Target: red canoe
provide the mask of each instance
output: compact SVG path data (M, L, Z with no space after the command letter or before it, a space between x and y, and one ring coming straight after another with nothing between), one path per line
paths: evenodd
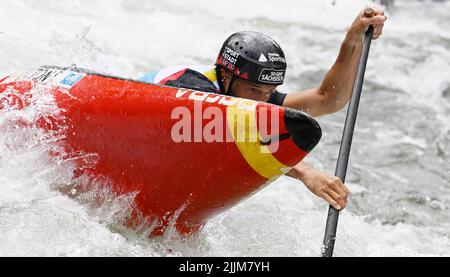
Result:
M44 88L59 111L36 119L37 126L64 136L61 142L65 152L56 154L67 159L82 153L96 155L95 165L87 166L78 161L76 175L85 174L92 180L100 178L106 179L110 190L118 195L136 192L134 200L137 211L156 226L152 234L162 234L170 222L175 222L176 229L183 234L189 234L198 230L212 216L232 206L270 183L300 161L316 146L321 136L321 129L315 120L299 111L250 100L151 84L98 74L79 69L46 66L22 76L9 76L0 80L0 111L6 107L22 108L29 105L38 89L41 94Z

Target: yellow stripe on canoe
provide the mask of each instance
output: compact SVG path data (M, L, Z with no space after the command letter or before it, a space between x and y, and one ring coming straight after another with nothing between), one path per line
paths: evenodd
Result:
M227 107L227 122L228 128L236 144L242 155L250 166L260 175L268 179L282 175L291 167L283 164L274 157L267 146L261 144L259 140L259 134L257 129L256 108L256 104L253 109L240 109L235 105L233 106Z

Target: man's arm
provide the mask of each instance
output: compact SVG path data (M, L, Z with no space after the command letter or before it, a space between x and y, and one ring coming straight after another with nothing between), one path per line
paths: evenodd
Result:
M378 38L382 32L383 25L386 19L382 10L374 9L375 13L374 17L370 18L364 17L364 10L359 14L349 29L345 38L341 46L339 54L334 64L328 72L319 87L300 92L292 93L288 94L285 99L283 105L284 106L304 111L312 116L318 116L337 112L345 106L351 95L357 68L362 49L364 34L369 25L374 25L374 39Z
M313 168L309 165L303 162L297 164L297 165L285 175L301 180L309 190L317 196L324 199L326 201L336 209L340 210L346 207L348 203L347 197L350 193L346 187L341 181L338 177L325 174Z
M336 112L344 107L350 98L363 43L364 33L369 25L374 25L374 40L381 35L383 26L386 19L383 11L374 8L375 16L371 18L364 17L364 10L359 14L348 31L345 39L341 46L340 52L336 61L325 77L320 87L297 93L288 94L285 99L283 105L289 107L301 110L313 116L318 116ZM336 209L341 210L347 206L349 191L339 178L321 172L313 168L304 162L301 162L285 175L301 180L309 190L319 197L322 198Z

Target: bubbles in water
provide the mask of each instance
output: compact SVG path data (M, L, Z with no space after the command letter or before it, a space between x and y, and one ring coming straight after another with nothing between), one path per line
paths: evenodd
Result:
M399 0L395 3L383 37L373 44L366 74L366 79L349 168L350 187L355 193L347 213L343 213L339 227L335 253L339 256L357 256L448 255L450 248L448 238L450 173L448 169L450 155L448 125L449 104L448 75L449 70L448 23L447 3L404 1ZM136 229L126 228L121 224L131 213L134 194L119 196L107 191L86 191L78 186L89 182L80 177L74 181L72 163L82 161L86 168L95 166L98 157L81 152L69 159L56 160L49 152L62 153L53 146L63 139L56 134L46 134L32 126L24 127L15 120L22 119L28 123L39 117L46 121L53 108L47 94L36 91L30 108L19 111L15 105L6 106L0 114L0 206L2 210L0 229L0 255L153 256L252 256L259 255L316 256L320 255L327 205L310 194L300 182L285 177L239 205L210 221L198 235L189 239L177 237L173 229L162 238L146 239L153 226L144 220ZM136 77L140 74L160 67L189 63L211 63L223 39L240 27L266 32L281 42L290 61L289 81L282 91L297 91L318 86L337 55L345 30L366 2L359 1L313 1L299 2L286 0L274 11L269 0L257 6L249 2L225 2L218 5L237 7L227 18L216 9L211 10L209 1L198 0L192 5L181 5L176 1L112 1L106 6L101 0L85 3L70 1L69 10L66 2L42 1L38 3L4 0L0 5L0 26L3 26L0 71L8 72L46 63L66 65L75 63L82 67L103 71L113 70L123 75ZM329 172L334 170L345 111L319 119L324 130L322 142L312 154L312 163ZM199 34L204 34L200 48L197 40L191 40ZM95 12L101 7L106 16L98 17ZM192 14L196 14L199 24L192 24ZM301 6L300 14L291 12L292 8ZM210 26L215 26L218 32L210 32ZM96 184L108 181L97 179ZM412 9L416 17L410 17Z

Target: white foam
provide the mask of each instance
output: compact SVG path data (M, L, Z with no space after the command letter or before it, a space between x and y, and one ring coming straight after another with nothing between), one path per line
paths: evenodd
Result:
M287 84L282 90L295 91L319 84L324 74L335 60L346 29L368 1L296 0L226 1L195 0L188 3L172 0L155 2L143 0L79 1L63 0L57 1L1 0L0 5L0 71L7 73L16 72L46 64L67 66L73 64L95 70L136 78L154 69L185 64L212 64L224 39L237 30L261 31L274 37L284 47L288 63ZM161 255L276 256L319 256L328 205L308 192L301 182L288 178L282 178L251 198L209 222L199 236L186 242L167 237L147 241L141 234L114 226L115 214L123 203L119 200L94 211L54 189L61 185L70 185L70 164L56 164L47 154L46 142L39 144L37 139L46 137L34 129L21 130L10 122L19 116L31 121L48 99L43 95L28 110L21 112L12 109L0 115L0 234L0 255L155 256ZM367 124L365 135L371 136L363 141L355 137L352 153L352 159L360 159L361 166L357 169L351 162L349 172L350 188L356 195L341 217L335 251L338 256L449 256L448 224L437 219L427 226L413 224L405 217L405 222L394 226L382 224L384 215L374 221L371 212L358 207L365 201L387 203L411 190L402 186L380 193L384 182L392 184L417 184L423 193L433 195L438 187L445 192L448 182L439 183L434 175L433 183L420 183L413 171L399 163L391 165L400 171L390 172L390 168L373 168L379 157L373 155L386 148L386 155L397 150L400 145L409 144L421 150L412 154L419 158L435 152L433 139L425 136L448 125L448 101L442 101L441 91L448 79L450 68L448 3L397 1L385 27L383 38L373 43L366 75L365 87L378 87L365 93L358 125ZM313 153L312 163L331 173L334 168L343 115L321 121L325 131L323 141ZM400 112L387 111L381 116L368 106L378 104L382 111L393 102L384 101L364 103L365 99L376 99L375 95L384 95L391 101L398 101ZM416 106L432 111L428 123L414 124L408 112ZM448 157L441 155L437 160L433 155L426 160L435 171L448 176ZM437 193L444 212L448 207L448 200L444 193ZM426 218L434 218L439 210L423 209ZM395 131L385 125L397 119L393 115L401 117ZM417 173L429 173L425 166L416 163L414 169ZM442 133L439 143L447 145L446 135ZM370 127L380 130L374 133ZM407 211L412 207L402 206Z

